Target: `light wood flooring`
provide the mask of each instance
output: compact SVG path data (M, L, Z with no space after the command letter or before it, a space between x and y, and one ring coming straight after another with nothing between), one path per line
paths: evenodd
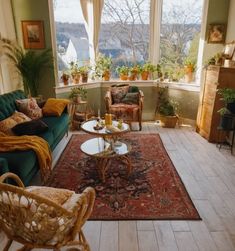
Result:
M235 156L231 155L229 150L224 149L218 150L215 145L208 142L190 128L170 129L166 129L159 127L153 123L144 123L143 129L142 133L159 133L167 151L184 183L191 198L203 220L201 221L88 221L84 227L84 231L91 247L91 251L231 251L235 250ZM5 241L4 234L0 234L0 247ZM16 250L19 245L15 243L11 250Z

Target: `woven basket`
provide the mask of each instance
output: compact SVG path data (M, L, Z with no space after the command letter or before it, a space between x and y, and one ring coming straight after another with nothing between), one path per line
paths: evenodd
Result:
M178 116L164 116L160 115L160 119L161 121L162 127L169 128L175 128L176 124L178 120Z

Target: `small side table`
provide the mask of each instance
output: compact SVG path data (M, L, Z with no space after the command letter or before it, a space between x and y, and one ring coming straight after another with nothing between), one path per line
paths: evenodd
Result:
M80 127L81 123L87 120L91 114L91 110L90 112L89 106L87 101L75 102L72 101L69 105L69 112L71 119L71 129L73 130L80 129Z

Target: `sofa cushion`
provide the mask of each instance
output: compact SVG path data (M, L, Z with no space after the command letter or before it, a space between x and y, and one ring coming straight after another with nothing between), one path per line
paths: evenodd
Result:
M1 121L0 122L0 131L8 135L13 135L12 128L18 124L21 123L32 120L22 113L18 112L14 112L11 116Z
M139 94L138 92L135 92L131 93L127 93L124 98L123 98L121 102L125 104L138 104L139 100Z
M17 108L15 101L17 99L21 99L25 98L25 95L23 91L21 90L16 90L18 91L13 91L13 92L1 95L0 96L0 121L10 116L14 113Z
M129 87L128 85L124 86L120 86L122 87L117 86L115 87L111 87L111 93L112 99L114 104L119 103L121 103L121 100L124 98L128 91Z
M70 102L69 100L65 99L63 99L49 98L46 102L42 109L43 111L43 115L46 116L61 116L61 115L67 106Z
M19 136L24 135L37 135L44 132L48 130L48 127L42 120L38 119L39 120L33 120L18 124L12 128L13 133Z
M16 103L18 110L22 112L32 119L38 119L42 117L42 109L39 107L35 98L31 98L27 99L24 99L16 100Z

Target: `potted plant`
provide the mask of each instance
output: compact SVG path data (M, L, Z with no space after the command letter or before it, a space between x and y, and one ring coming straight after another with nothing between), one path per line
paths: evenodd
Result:
M72 62L74 61L70 62L70 70L73 81L74 84L78 84L80 79L80 73L79 69L78 64L77 62Z
M73 100L74 102L79 103L82 101L84 100L82 99L86 99L87 95L87 90L83 87L73 87L75 88L71 88L71 92L70 93L69 98Z
M193 74L195 71L196 63L193 61L189 59L186 59L184 62L185 79L185 80L188 84L189 83L193 81Z
M160 119L163 127L172 128L174 128L175 127L178 120L178 117L176 113L177 107L177 103L172 100L169 99L168 92L168 88L166 87L159 87L158 92L158 105L157 110L160 116Z
M149 74L154 72L157 71L157 67L149 62L146 62L141 68L140 70L141 74L141 79L144 80L148 80L149 76Z
M62 75L61 76L61 80L63 81L64 85L68 85L69 81L69 77L70 77L69 73L67 71L63 71Z
M230 130L233 126L233 117L235 113L235 89L231 88L222 88L217 90L217 93L221 96L220 101L221 99L224 103L224 107L223 107L217 111L221 114L220 126L221 127L226 130Z
M100 77L105 81L109 81L110 79L110 72L112 64L112 60L111 57L108 57L102 54L99 54L97 58L95 68L95 72L96 76Z
M26 95L34 96L38 96L38 90L40 81L43 75L43 70L49 68L53 68L53 58L51 49L48 49L41 52L37 52L32 50L23 51L22 47L8 39L0 38L0 42L2 45L4 55L6 55L14 65L17 69L21 76L23 81L24 90Z
M134 66L129 68L130 75L129 78L130 81L135 81L137 78L138 74L140 71L140 66L138 65Z
M117 67L116 71L117 71L120 77L120 79L125 81L128 80L129 68L128 66L121 66Z
M88 75L90 68L89 66L85 65L86 66L79 67L79 71L81 75L82 79L82 82L85 83L88 81Z

